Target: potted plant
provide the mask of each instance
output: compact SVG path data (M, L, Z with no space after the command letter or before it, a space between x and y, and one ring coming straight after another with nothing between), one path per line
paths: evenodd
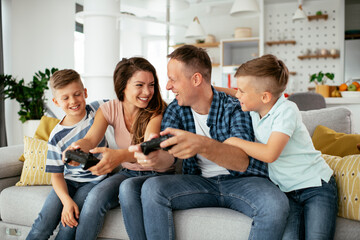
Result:
M2 94L5 99L15 99L20 105L19 120L23 123L29 120L39 120L44 114L46 110L45 105L46 99L44 95L46 89L48 89L48 82L53 73L57 71L57 68L53 68L50 70L45 68L45 72L38 71L35 74L32 81L25 85L24 78L18 81L10 75L0 75L0 82L3 87Z
M324 96L325 97L330 97L330 86L326 84L327 80L334 80L334 73L328 73L330 72L324 73L321 71L318 73L312 74L310 77L310 83L313 82L316 84L316 92Z

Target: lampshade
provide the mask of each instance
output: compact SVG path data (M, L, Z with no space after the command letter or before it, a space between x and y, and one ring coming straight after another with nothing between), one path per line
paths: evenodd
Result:
M195 17L189 26L186 32L185 37L189 38L192 37L200 37L205 36L205 32L199 21L198 17Z
M235 0L231 9L230 14L232 16L249 15L253 15L259 12L259 8L258 4L256 0Z
M296 11L293 17L293 21L302 20L307 19L307 17L305 13L302 8L302 4L301 6L300 4Z

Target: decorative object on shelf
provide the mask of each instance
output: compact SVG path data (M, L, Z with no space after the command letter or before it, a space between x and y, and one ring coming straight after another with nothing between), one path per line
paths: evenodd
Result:
M316 93L318 93L324 96L325 97L330 97L330 86L328 85L326 85L326 81L329 80L334 80L334 73L328 73L330 72L324 73L321 71L318 73L312 74L309 81L310 83L313 82L316 84L316 88L315 89Z
M302 0L298 0L298 6L297 10L296 10L294 15L292 19L294 21L303 20L307 18L306 14L305 13L302 8Z
M203 39L196 39L196 43L199 44L205 43L205 40Z
M336 49L331 49L330 52L331 55L337 55L338 54L338 50Z
M295 45L296 43L296 41L294 40L289 40L285 41L269 41L265 43L269 46L275 45L286 44L291 44Z
M46 99L44 95L46 89L48 89L48 82L50 78L58 69L53 67L51 70L45 68L45 72L38 71L35 74L32 81L25 85L23 78L19 82L14 78L10 75L0 75L1 84L3 84L4 88L3 93L5 99L15 99L20 105L20 110L18 113L20 117L19 120L23 123L29 120L33 120L40 119L44 114L46 110L45 103Z
M236 28L235 29L234 34L234 38L238 38L236 39L243 38L248 38L252 36L252 29L247 27L238 27Z
M327 20L328 19L328 15L326 14L320 14L322 15L315 14L317 15L312 15L307 17L309 21L321 19Z
M238 16L243 15L241 16L251 15L255 15L255 14L259 13L259 8L258 4L256 0L235 0L230 11L230 15L233 16Z
M208 34L205 39L205 43L215 43L216 41L216 39L214 35L210 34Z
M320 54L324 56L324 55L328 55L329 53L330 52L326 49L321 49L320 52Z
M206 48L212 48L219 47L220 43L220 42L207 43L205 42L206 43L201 43L189 44L197 47ZM171 46L173 48L177 48L182 46L186 44L184 43L181 43Z
M186 38L195 37L202 37L206 35L204 30L200 23L200 22L198 18L199 17L195 17L191 23L190 24L186 32L185 36Z

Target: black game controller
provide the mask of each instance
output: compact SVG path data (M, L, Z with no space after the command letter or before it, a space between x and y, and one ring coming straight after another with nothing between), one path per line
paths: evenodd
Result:
M79 163L80 163L81 167L85 170L97 164L100 161L91 153L86 153L79 149L75 149L77 150L70 150L66 151L65 155L65 159L66 163L70 162L71 161L75 161Z
M144 142L140 144L142 151L145 155L148 155L150 152L161 149L160 144L162 142L172 137L172 135L166 135L162 136L158 137L160 138L155 138L148 141ZM168 150L173 146L168 146L170 147L163 148L163 150Z

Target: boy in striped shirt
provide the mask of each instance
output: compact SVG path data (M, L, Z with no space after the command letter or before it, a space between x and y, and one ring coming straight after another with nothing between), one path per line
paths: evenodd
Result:
M52 182L53 188L46 200L42 209L34 223L26 239L47 239L50 237L60 221L59 232L56 239L72 239L74 238L80 212L87 195L96 184L106 177L106 175L97 176L92 174L90 171L82 169L81 166L73 166L63 162L62 157L63 153L71 143L83 138L93 123L96 111L104 101L96 101L86 105L87 91L83 85L79 75L75 70L65 69L56 72L50 79L50 85L53 95L53 102L64 111L66 115L63 118L55 127L52 132L49 139L46 167L45 171L52 173ZM107 147L107 142L105 136L98 144L99 147Z

